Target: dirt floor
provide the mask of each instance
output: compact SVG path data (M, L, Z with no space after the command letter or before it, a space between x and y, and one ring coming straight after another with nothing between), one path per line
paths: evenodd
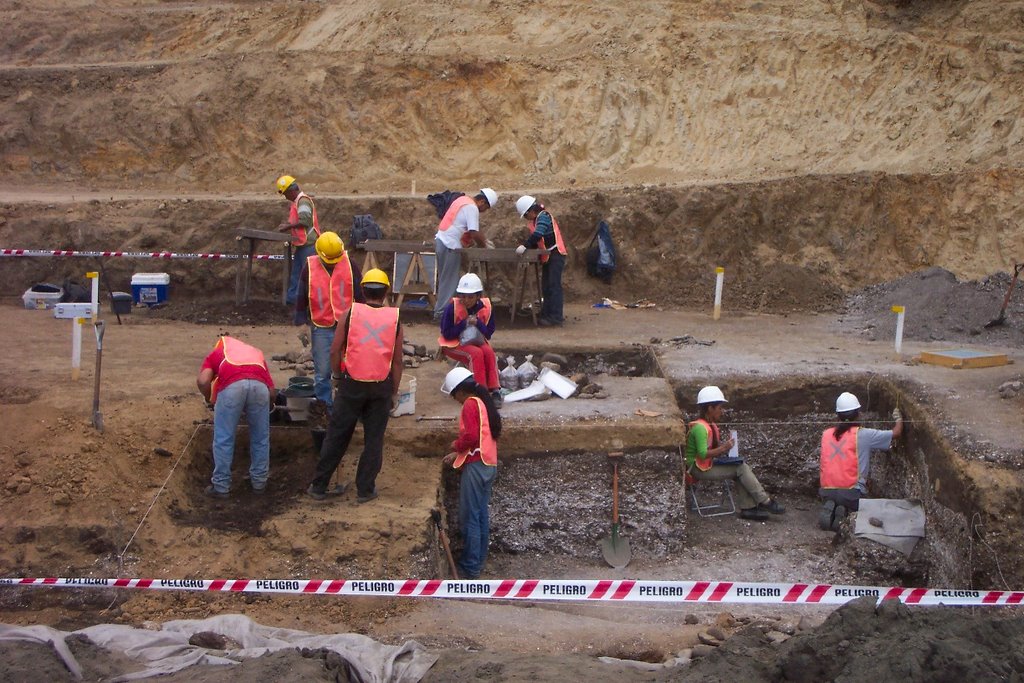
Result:
M347 240L353 215L372 213L389 239L432 241L436 220L426 193L492 185L502 197L480 226L501 247L515 246L525 235L513 201L527 191L551 207L568 243L565 328L537 330L526 314L510 320L514 273L493 267L487 288L500 313L496 349L512 355L559 353L600 388L591 395L507 405L487 577L706 579L1020 589L1024 517L1024 376L1016 365L959 371L917 362L919 351L969 348L1018 357L1024 341L1024 283L1009 289L1013 263L1024 260L1024 85L1024 0L679 2L419 3L372 0L292 3L13 0L0 13L0 345L0 576L221 578L429 578L446 571L429 511L441 510L458 552L453 478L438 462L455 433L456 404L437 391L448 365L430 360L437 333L421 310L402 311L409 339L425 350L406 372L418 379L416 414L391 421L378 500L357 506L352 493L324 506L303 497L315 458L310 424L274 423L270 493L256 498L247 488L243 429L231 499L211 503L200 494L210 472L210 419L194 386L198 365L219 334L233 333L266 351L278 384L305 371L299 334L280 300L281 262L255 262L252 300L235 304L235 261L6 256L5 248L236 254L238 228L273 229L287 214L272 182L286 172L316 197L321 223ZM1017 680L1024 676L1020 610L907 610L897 605L669 607L34 590L0 588L0 622L72 629L100 622L135 625L237 612L265 624L325 633L357 632L394 645L413 638L441 656L426 680ZM885 424L896 405L908 418L907 438L872 464L873 495L921 500L929 533L909 557L816 525L816 442L843 390L857 392L869 418ZM688 512L678 449L698 388L711 382L725 389L744 456L788 512L763 524ZM103 287L128 292L134 272L169 273L168 303L107 320L101 388L102 435L91 426L94 354L88 329L80 379L70 381L71 323L21 306L21 294L37 282L63 283L102 267ZM182 672L192 680L345 680L345 666L322 652L280 653L230 669ZM621 572L604 564L598 541L610 530L610 451L623 451L621 516L634 558ZM0 680L59 679L67 673L47 648L0 646ZM609 284L586 275L586 251L601 219L611 226L618 266ZM90 679L110 678L132 666L87 641L72 643ZM726 268L722 320L711 318L715 266ZM906 306L903 354L894 353L895 305ZM352 479L357 442L341 468L340 481ZM1004 324L988 325L1010 291ZM596 308L607 299L633 308Z

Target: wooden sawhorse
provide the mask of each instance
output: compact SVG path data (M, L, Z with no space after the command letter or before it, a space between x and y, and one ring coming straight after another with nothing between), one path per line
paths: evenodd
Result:
M282 303L286 303L286 299L292 264L292 235L278 232L241 228L236 232L236 240L238 244L238 263L236 273L236 288L235 295L236 305L247 303L249 299L253 258L259 241L282 242L286 244L285 262L281 296Z

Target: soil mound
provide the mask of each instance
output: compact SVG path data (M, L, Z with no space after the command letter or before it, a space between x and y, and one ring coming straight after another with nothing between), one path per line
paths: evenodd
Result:
M890 281L867 287L850 295L847 300L847 314L841 319L844 330L858 333L871 340L895 337L896 316L890 309L895 305L905 305L904 338L919 341L943 341L1016 346L1024 345L1024 293L1020 282L1016 283L1008 305L1004 324L986 328L985 324L997 317L1011 280L1010 274L999 273L977 280L961 281L952 273L942 268L933 267Z

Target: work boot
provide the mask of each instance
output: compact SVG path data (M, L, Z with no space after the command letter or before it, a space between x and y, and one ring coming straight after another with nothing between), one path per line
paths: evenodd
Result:
M225 499L229 497L229 493L216 490L212 484L209 484L204 491L205 495L212 498Z
M760 509L760 507L755 507L753 508L741 509L738 516L742 519L757 521L765 521L770 517L767 511Z
M366 503L371 501L377 498L379 494L375 491L366 494L362 494L358 495L356 501L360 504Z
M779 515L785 513L785 508L778 504L778 502L774 499L769 499L769 500L758 505L758 509L772 514Z
M831 529L833 531L838 531L841 523L845 520L849 513L848 508L843 505L836 504Z
M823 530L832 530L834 520L836 505L834 500L829 499L824 502L822 508L819 513L819 517L818 521L819 527Z
M314 485L311 483L306 492L312 499L319 501L323 501L330 497L334 497L342 495L347 489L347 484L338 484L333 489L321 491L315 489Z

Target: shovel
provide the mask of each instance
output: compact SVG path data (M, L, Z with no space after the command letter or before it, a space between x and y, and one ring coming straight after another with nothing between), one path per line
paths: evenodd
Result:
M443 527L440 512L435 509L431 509L431 516L436 526L441 543L445 551L451 573L453 579L459 579L455 562L452 554L448 537L446 532Z
M102 343L105 327L104 321L95 321L94 328L97 344L94 388L93 405L92 424L101 434L104 431L103 418L99 409L100 381L102 357Z
M998 317L985 324L984 327L989 328L1004 324L1006 310L1012 293L1016 284L1019 274L1024 267L1024 263L1019 264L1015 262L1014 267L1014 272L1008 289L1003 301Z
M622 452L613 452L608 454L613 464L613 506L611 535L601 540L601 548L605 561L611 566L617 569L624 568L629 562L631 558L631 552L629 540L619 535L618 498L618 459L622 457Z

